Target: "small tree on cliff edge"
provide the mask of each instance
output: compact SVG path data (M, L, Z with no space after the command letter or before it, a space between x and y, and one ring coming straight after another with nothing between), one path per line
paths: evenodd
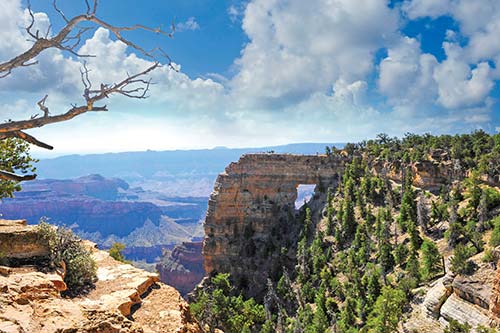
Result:
M29 143L47 149L54 149L51 145L44 143L24 131L27 130L69 120L79 115L89 112L108 111L107 105L101 102L112 95L121 95L129 98L146 99L152 79L147 76L154 70L162 66L167 66L175 71L167 54L160 48L155 48L149 52L121 34L130 31L144 30L172 38L174 30L174 25L171 32L166 32L160 28L151 28L138 24L122 27L114 26L97 16L98 0L87 0L81 1L86 11L73 17L67 17L57 4L57 0L52 1L54 11L65 24L58 32L51 31L52 25L45 31L41 31L36 28L37 23L29 1L26 10L30 18L29 24L26 28L26 36L32 43L28 50L6 61L0 62L0 79L16 74L18 68L38 65L37 57L48 50L57 49L76 58L92 57L92 54L79 54L78 49L85 41L86 34L99 27L107 29L115 38L134 50L138 55L147 60L147 67L138 73L128 74L120 82L93 84L89 78L90 70L83 61L80 72L83 89L83 101L79 103L73 103L71 107L61 112L51 112L47 104L48 95L43 96L37 103L38 113L34 111L29 119L19 120L14 120L9 119L0 124L0 198L11 197L14 192L20 190L19 182L34 179L36 175L32 163L37 161L29 156ZM164 58L165 65L160 63L159 58Z

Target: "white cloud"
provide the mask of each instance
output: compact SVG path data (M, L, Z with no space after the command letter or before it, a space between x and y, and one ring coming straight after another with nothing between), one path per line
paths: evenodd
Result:
M236 63L239 70L232 83L232 87L236 94L244 94L252 100L266 101L268 106L297 102L306 98L317 91L329 92L337 80L343 80L347 85L363 79L373 70L374 53L388 44L397 36L398 22L397 12L388 8L386 0L366 0L361 7L351 0L328 1L324 0L315 0L307 2L299 0L254 0L248 4L243 21L243 29L250 39Z
M313 0L309 3L299 0L253 0L247 6L242 19L243 28L249 39L236 63L237 71L234 78L227 79L216 73L207 74L205 78L192 78L185 74L163 67L151 74L154 83L148 100L134 100L114 96L109 102L110 113L90 113L69 122L32 130L33 134L56 146L58 152L79 152L186 148L220 146L260 146L302 141L340 141L364 139L383 131L397 136L407 131L439 133L474 128L491 120L491 101L488 97L491 87L493 70L486 62L470 63L470 51L455 44L455 36L449 32L449 42L446 46L447 59L440 64L433 55L423 54L416 39L404 37L399 30L399 10L388 8L386 0L366 0L361 7L350 0ZM39 66L18 70L10 80L0 80L0 107L13 113L26 109L47 92L54 112L66 109L69 103L81 101L80 63L56 50L42 54ZM95 84L116 82L127 75L144 69L151 63L137 56L121 42L115 41L107 30L100 28L86 41L79 51L97 56L87 59L91 79ZM19 1L9 0L13 6L7 12L22 18L16 19L0 11L0 36L7 39L0 46L0 57L13 49L22 50L27 46L22 30L25 24ZM388 49L388 56L375 66L375 54L381 49ZM44 14L38 14L40 27L48 27ZM388 98L386 103L373 102L374 97L380 99L379 93ZM85 133L85 140L79 140L75 133ZM372 83L375 76L376 88Z
M447 59L440 64L436 69L434 74L434 78L438 84L439 97L438 99L439 103L448 108L453 108L470 107L484 104L487 100L487 97L494 85L491 75L491 69L487 62L480 62L472 71L470 67L463 59L462 52L464 51L456 44L445 42L443 45L446 51Z
M228 14L231 21L231 22L235 23L241 15L241 13L239 9L234 5L231 5L227 10L227 14Z
M403 7L409 17L414 19L427 16L434 17L445 15L450 15L459 23L460 31L464 36L468 38L468 42L464 49L463 60L471 64L476 64L482 61L491 60L495 62L497 70L493 73L496 79L500 78L500 41L498 37L500 34L500 1L496 0L414 0L410 1L406 1Z
M195 17L190 17L184 22L178 23L176 26L176 31L180 32L187 31L194 31L200 29L200 26L196 20Z
M415 19L420 17L429 16L434 18L443 15L447 13L449 9L451 4L451 0L414 0L408 1L408 0L403 3L402 8L411 19Z
M435 57L429 54L422 54L420 48L420 44L416 39L403 37L398 44L388 50L388 57L382 60L380 67L379 78L378 83L379 89L388 99L390 104L397 107L415 108L419 107L419 113L432 105L436 97L437 85L433 78L433 73L438 63Z

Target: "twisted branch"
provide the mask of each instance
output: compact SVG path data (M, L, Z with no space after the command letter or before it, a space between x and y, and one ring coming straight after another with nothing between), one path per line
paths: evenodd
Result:
M105 28L112 32L116 39L137 51L145 57L154 61L149 67L134 75L129 75L120 82L109 84L100 83L99 88L94 88L89 77L89 71L85 62L80 70L84 102L80 105L72 104L71 108L60 114L52 116L46 103L49 95L45 95L37 104L43 115L33 114L30 119L15 121L10 120L0 125L0 140L11 138L18 138L37 146L47 149L54 149L51 145L47 144L24 132L24 130L40 127L54 123L66 121L85 113L107 111L107 104L96 105L102 100L114 94L122 95L130 98L145 99L152 83L150 78L146 77L150 72L161 66L156 58L164 58L168 67L175 70L169 57L160 47L148 51L122 36L122 32L141 30L172 37L175 30L173 23L171 32L164 31L161 27L153 28L138 24L128 27L116 27L97 17L98 0L84 0L87 13L68 18L57 5L57 0L53 0L53 8L66 23L64 27L52 37L48 37L53 26L49 26L46 32L34 31L35 17L29 1L27 6L30 17L30 22L26 28L26 32L33 40L33 45L25 52L11 59L0 64L0 78L10 75L15 68L37 65L36 57L44 51L53 48L68 52L78 57L93 57L93 55L79 54L76 49L81 43L83 35L96 27L82 27L78 24L86 22L92 23L96 26ZM18 182L35 179L36 175L17 175L13 173L0 170L0 179Z

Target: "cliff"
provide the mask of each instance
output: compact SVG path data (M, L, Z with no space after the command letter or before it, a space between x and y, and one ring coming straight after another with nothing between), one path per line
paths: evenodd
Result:
M339 156L331 157L320 155L250 154L241 157L237 163L232 163L218 177L209 201L207 214L204 225L205 235L203 246L203 254L205 262L205 269L208 274L219 272L230 272L235 285L247 295L261 297L268 277L275 279L278 272L284 267L292 268L294 252L292 248L296 245L296 238L300 228L295 221L296 213L294 204L297 197L297 187L301 184L314 184L325 192L327 188L336 186L345 164L344 158Z
M336 189L350 159L346 154L304 156L276 154L243 155L237 163L231 163L218 177L209 201L208 211L204 225L205 231L203 250L206 271L210 276L219 273L230 273L234 285L248 297L255 297L261 302L269 278L275 282L283 270L294 271L296 245L300 228L300 212L293 206L297 196L297 185L302 184L316 184L314 197L308 204L313 214L313 223L318 223L317 229L325 213L325 197L328 188ZM448 266L446 276L432 282L430 286L424 285L420 287L422 291L412 305L413 309L403 326L409 331L417 330L422 327L424 332L441 332L450 320L469 323L474 326L481 325L490 326L500 319L500 267L496 268L493 264L482 262L483 253L478 253L472 260L476 269L472 275L452 275ZM434 152L429 158L409 165L413 175L413 184L418 192L423 189L435 193L444 185L456 180L462 180L468 173L457 165L457 161L450 161L445 153ZM364 158L371 173L389 178L397 184L403 182L402 164ZM443 236L444 230L436 229L426 237L435 237L443 254L449 258L451 253ZM498 186L498 181L481 178L483 185ZM438 196L428 193L435 201ZM484 240L488 242L488 234Z
M194 288L202 280L205 275L203 264L202 247L202 242L184 242L181 244L176 246L172 251L168 250L163 254L163 257L160 263L156 265L161 281L174 287L184 296Z
M199 327L190 317L188 306L175 289L160 282L158 276L116 261L109 256L107 252L99 251L90 241L87 246L98 266L97 274L98 278L94 288L86 295L75 298L62 298L59 293L67 288L63 279L57 272L42 272L31 266L0 267L0 332L7 332L153 332L199 332ZM35 228L16 222L1 221L0 226L0 234L4 235L15 231L36 232ZM22 249L27 243L17 236L9 240L10 247L19 249L9 255L15 257L21 255ZM38 238L33 238L34 246L43 248L43 242ZM37 255L44 255L38 250Z

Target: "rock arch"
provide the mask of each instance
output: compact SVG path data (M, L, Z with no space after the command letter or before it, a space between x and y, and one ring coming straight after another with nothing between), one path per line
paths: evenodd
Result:
M208 274L216 272L229 272L236 284L250 296L259 296L265 288L267 278L273 275L273 271L279 270L287 264L281 261L289 256L292 262L294 253L281 253L289 249L286 245L295 246L297 230L293 225L294 204L297 196L297 185L302 184L316 184L317 192L326 192L327 187L335 187L347 161L341 156L273 154L248 154L242 156L237 163L232 163L218 177L209 201L207 214L204 225L205 235L203 250L205 269Z

